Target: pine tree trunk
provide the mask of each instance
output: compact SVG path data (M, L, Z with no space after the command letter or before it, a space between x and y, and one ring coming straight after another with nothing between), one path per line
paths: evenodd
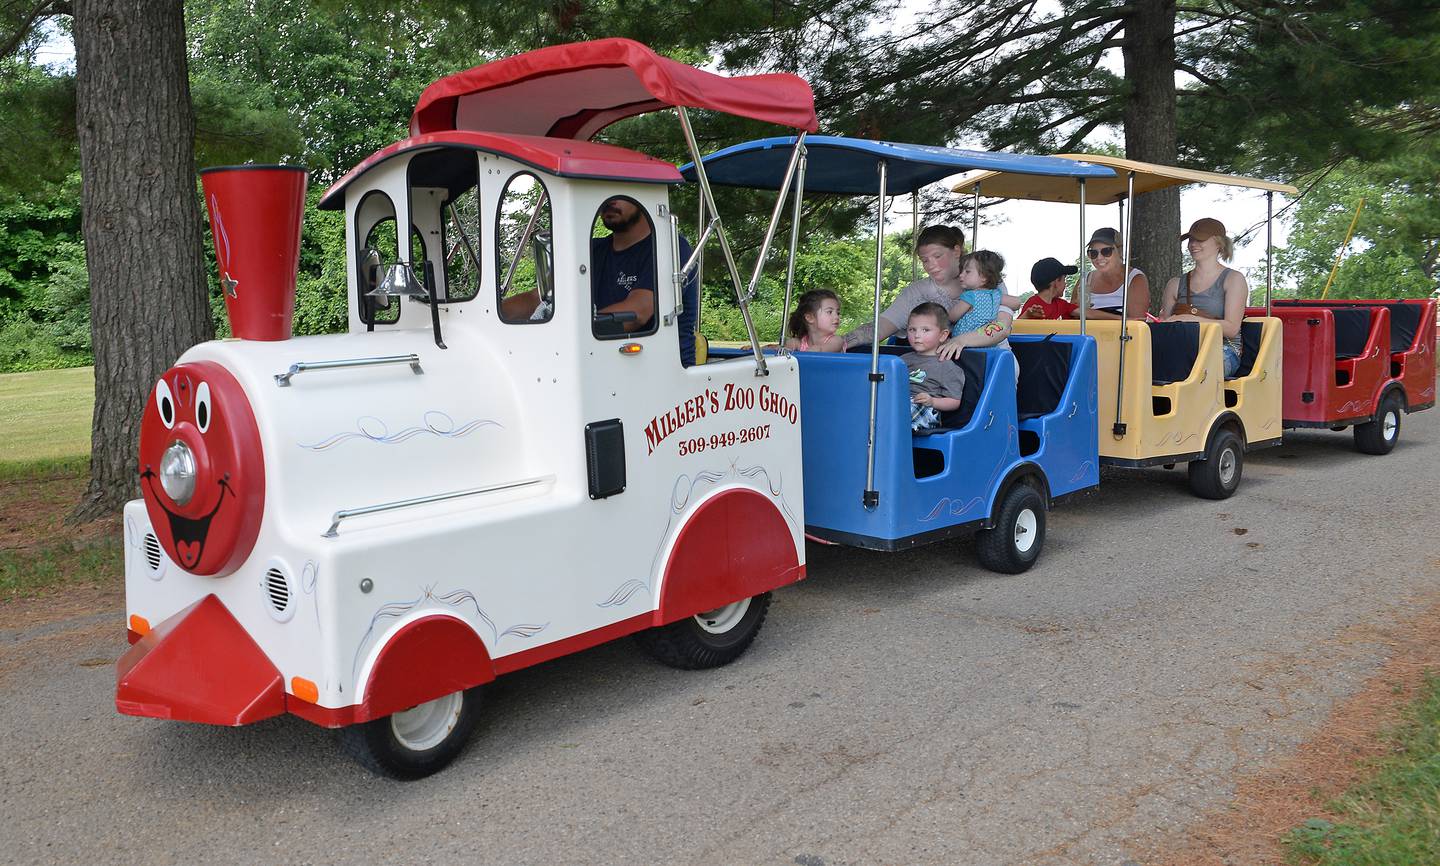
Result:
M1133 0L1134 13L1126 19L1123 59L1125 79L1130 91L1124 111L1126 158L1174 166L1178 158L1176 110L1174 27L1176 18L1176 0ZM1131 209L1131 262L1146 273L1151 287L1151 310L1157 312L1165 281L1181 273L1179 189L1175 187L1138 196Z
M95 395L90 486L70 519L83 520L112 515L138 493L136 452L141 415L149 392L157 378L188 347L212 337L202 254L202 223L195 189L194 120L189 90L182 4L176 0L75 0L74 11L77 82L77 122L82 174L82 223L91 291L91 322L95 362Z

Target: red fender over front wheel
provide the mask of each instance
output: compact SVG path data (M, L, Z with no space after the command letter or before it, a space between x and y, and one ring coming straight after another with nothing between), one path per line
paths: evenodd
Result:
M433 615L420 618L404 626L383 647L368 677L363 702L356 714L355 721L362 722L404 711L426 702L495 680L493 665L483 643L471 627L453 616Z

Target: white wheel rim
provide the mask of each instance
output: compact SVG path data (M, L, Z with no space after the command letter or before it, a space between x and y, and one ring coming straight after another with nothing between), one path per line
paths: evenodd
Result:
M1394 439L1399 429L1399 419L1397 414L1393 410L1387 412L1383 418L1382 427L1383 436L1386 441L1390 441Z
M458 724L463 706L463 692L458 691L391 716L392 731L401 745L412 751L424 751L435 747L445 740Z
M1038 520L1035 513L1032 509L1026 508L1021 511L1016 520L1014 528L1014 544L1017 551L1021 553L1028 553L1036 542L1038 535Z
M724 634L734 628L744 617L750 605L750 599L748 598L722 607L695 615L694 620L705 631L712 634Z
M1235 451L1231 448L1227 448L1220 453L1218 468L1218 476L1222 485L1229 486L1235 478L1237 462Z

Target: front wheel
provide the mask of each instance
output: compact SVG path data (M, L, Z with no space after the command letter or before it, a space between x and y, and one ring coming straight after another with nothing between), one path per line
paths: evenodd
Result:
M662 663L677 668L691 670L717 667L727 664L740 656L755 639L767 615L772 596L767 592L668 624L637 633L634 638L644 650Z
M1193 492L1203 498L1218 500L1230 497L1238 487L1242 476L1244 448L1242 440L1233 430L1226 428L1216 434L1203 460L1191 461L1188 465L1189 481Z
M1044 498L1036 489L1024 483L1016 483L1005 493L993 528L980 530L976 536L976 550L981 563L985 568L999 573L1016 574L1026 571L1037 561L1044 541L1046 525L1046 514Z
M1388 454L1394 447L1399 438L1403 405L1399 395L1392 391L1383 398L1375 420L1354 426L1354 434L1356 447L1360 452L1375 455Z
M340 729L341 745L349 755L374 773L402 780L419 779L441 770L459 754L476 725L480 704L480 687L452 693L389 716Z

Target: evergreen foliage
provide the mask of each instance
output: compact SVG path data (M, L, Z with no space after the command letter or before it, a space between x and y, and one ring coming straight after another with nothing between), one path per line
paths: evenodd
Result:
M1133 7L1099 0L1063 0L1054 11L1013 0L943 3L913 15L891 0L799 0L790 4L576 0L478 5L471 0L432 0L401 6L379 0L310 3L299 0L189 0L185 7L198 166L254 161L304 164L311 170L294 324L298 335L345 329L344 220L313 208L322 190L370 153L404 136L414 100L427 83L445 74L538 45L617 35L632 37L681 60L733 72L794 69L813 82L825 131L919 142L968 142L1032 152L1110 148L1132 86L1105 57L1124 45ZM1253 172L1310 183L1281 262L1280 284L1299 296L1318 296L1357 200L1367 196L1354 250L1342 264L1330 296L1426 294L1436 287L1437 214L1428 190L1440 166L1440 149L1425 144L1440 123L1440 7L1397 0L1289 0L1267 3L1204 1L1179 8L1175 33L1180 162L1198 167ZM88 305L80 224L73 71L38 64L42 20L64 29L69 8L63 3L7 5L0 22L0 327L0 372L89 362ZM808 200L795 290L828 286L841 294L846 327L868 314L874 272L871 202ZM773 195L719 188L720 205L747 280ZM671 117L645 116L615 125L601 139L679 162L689 160ZM740 339L744 329L728 280L713 250L707 261L703 327L715 339ZM781 329L787 213L751 309L762 339L773 341ZM702 151L776 131L747 120L696 115ZM967 201L931 191L923 206L931 221L969 222ZM887 245L886 293L910 279L908 251L897 239ZM672 194L676 213L694 215L694 191L683 187ZM227 328L212 267L212 306L220 333Z

